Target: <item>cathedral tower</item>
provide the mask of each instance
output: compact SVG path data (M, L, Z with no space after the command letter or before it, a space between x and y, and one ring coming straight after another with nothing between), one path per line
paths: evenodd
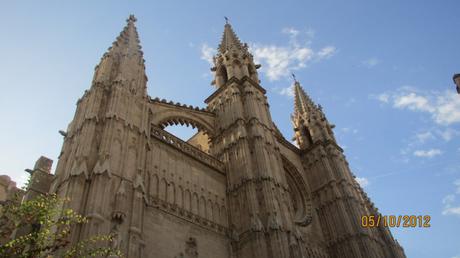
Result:
M215 113L218 127L216 133L211 142L211 153L224 162L227 166L227 182L228 204L231 212L229 217L232 235L233 250L237 257L293 257L295 251L289 248L291 242L298 241L293 233L293 219L288 211L289 203L285 202L286 196L289 195L280 152L275 135L275 130L270 113L265 90L259 83L257 70L260 66L255 64L246 44L242 44L232 29L231 25L227 23L224 29L224 33L216 55L214 59L215 83L217 90L206 101L209 110Z
M332 257L382 257L405 257L401 247L392 237L388 229L382 226L377 228L364 228L361 224L361 216L379 215L377 210L365 195L350 170L342 150L337 144L332 131L333 126L328 122L320 105L315 105L296 79L294 84L295 100L295 110L292 117L296 140L302 152L301 156L313 198L313 202L317 210L322 230L326 239L329 252Z
M77 101L77 111L65 134L64 143L56 170L56 177L52 188L61 196L70 198L69 207L89 218L89 223L83 227L75 228L72 241L76 241L97 234L106 234L115 230L123 236L116 246L129 255L139 253L141 240L140 239L142 219L138 217L142 212L130 213L134 209L141 210L143 206L143 182L147 134L148 130L147 121L148 114L147 109L146 78L143 57L135 25L136 18L131 15L127 20L127 25L120 34L96 67L91 88Z

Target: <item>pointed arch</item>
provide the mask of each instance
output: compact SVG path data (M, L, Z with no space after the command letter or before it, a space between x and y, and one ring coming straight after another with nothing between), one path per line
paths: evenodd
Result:
M167 182L165 178L162 178L160 182L158 194L158 198L164 201L168 200L166 198L167 192L166 194L167 190Z
M176 205L180 208L184 208L183 197L184 199L183 194L184 194L182 186L180 186L177 188L176 197Z
M208 199L206 207L206 217L209 221L213 221L213 208L212 201L209 199Z
M167 190L167 202L171 204L175 204L175 184L172 182L171 182L167 184L168 189Z
M191 210L192 213L198 215L198 196L196 192L195 191L192 195Z
M201 196L199 200L199 216L204 217L202 218L206 218L206 201L204 197L205 196Z
M158 197L158 191L159 183L158 176L155 174L150 174L150 192L149 190L150 196L157 197Z
M227 215L227 211L225 207L226 206L221 206L221 225L226 226L227 226L227 222L228 218Z
M219 206L220 205L216 202L214 202L213 209L213 220L215 223L219 223L220 221Z
M221 76L222 84L223 86L228 80L228 75L226 67L223 65L221 65L217 71L216 75L219 76Z
M191 206L192 201L191 200L191 193L189 189L187 189L185 190L184 199L184 209L190 212L192 211Z

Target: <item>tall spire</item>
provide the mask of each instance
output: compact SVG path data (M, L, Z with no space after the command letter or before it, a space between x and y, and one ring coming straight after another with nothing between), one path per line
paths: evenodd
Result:
M142 57L141 47L137 30L135 26L135 23L137 20L134 15L130 15L126 21L127 23L123 30L113 43L107 54L116 53L127 55L137 55L138 57Z
M210 70L215 72L215 78L210 85L214 85L218 88L226 84L226 82L233 78L240 79L246 77L251 79L255 83L260 83L257 70L261 66L255 64L253 55L249 52L248 45L241 42L233 30L226 17L226 23L224 27L224 31L221 42L218 47L218 53L213 57L214 67Z
M305 92L298 81L297 80L294 74L292 74L294 80L294 84L295 104L295 113L298 114L302 114L307 112L311 112L313 110L317 108L313 101L311 99Z
M229 22L227 17L225 17L226 21L226 22L223 35L222 40L219 46L219 50L222 54L223 53L227 50L232 49L230 48L235 47L238 49L243 49L243 45L232 28Z
M146 84L147 78L145 74L145 66L140 44L139 37L135 24L137 20L134 15L130 15L127 20L127 24L108 50L103 56L100 63L96 68L94 79L94 83L108 83L109 85L115 82L120 83L125 87L127 87L132 93L139 94L137 93L146 94Z

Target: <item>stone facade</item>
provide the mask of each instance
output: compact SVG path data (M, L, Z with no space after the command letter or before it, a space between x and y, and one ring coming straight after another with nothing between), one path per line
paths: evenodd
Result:
M10 177L6 175L0 175L0 203L2 203L11 199L13 196L18 190L14 181L12 181Z
M265 89L261 86L257 70L261 66L255 64L246 44L241 43L230 24L226 24L213 66L215 92L205 100L207 108L200 108L164 100L150 98L147 94L144 61L136 29L134 16L130 16L124 29L96 67L91 88L78 100L75 116L64 135L63 147L49 191L72 200L67 205L90 219L88 224L74 229L71 241L77 241L99 233L114 233L116 237L111 246L119 248L129 257L236 257L240 258L259 257L405 257L403 250L387 228L361 228L361 215L378 214L377 210L358 184L350 170L341 148L337 145L332 129L320 106L314 104L301 87L299 82L295 82L295 110L292 117L298 147L286 140L272 121ZM186 142L165 131L164 127L172 124L191 125L200 131Z

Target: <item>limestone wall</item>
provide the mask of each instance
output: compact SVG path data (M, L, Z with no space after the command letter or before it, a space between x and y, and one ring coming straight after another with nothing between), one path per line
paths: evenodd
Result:
M5 201L10 197L13 192L17 191L16 184L14 181L12 181L10 177L6 175L0 175L0 201Z
M145 243L149 243L145 247L145 257L179 257L181 251L184 255L186 250L193 247L187 246L187 241L193 238L196 243L194 248L199 252L199 257L228 257L228 245L225 234L227 226L226 177L223 172L210 166L199 158L186 154L174 145L168 144L154 138L150 142L150 149L147 153L147 174L148 178L147 189L148 206L144 212L144 227Z

